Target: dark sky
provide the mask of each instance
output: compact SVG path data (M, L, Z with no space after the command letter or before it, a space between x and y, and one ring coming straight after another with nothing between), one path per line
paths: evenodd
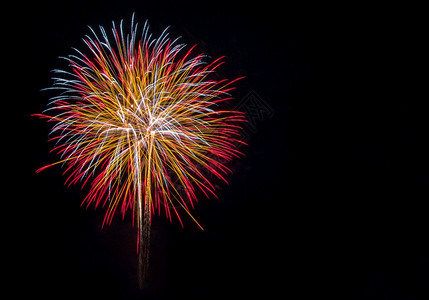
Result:
M5 227L13 237L7 247L11 249L12 271L13 287L17 295L59 299L69 295L85 299L220 299L256 297L268 299L427 299L429 262L427 202L428 198L429 167L427 139L429 135L427 93L420 95L415 91L423 83L413 71L419 68L420 40L416 31L420 20L400 8L372 7L282 6L270 1L256 1L252 3L156 1L38 1L16 9L16 21L9 24L16 43L8 44L12 74L15 93L10 101L13 111L6 142L7 164L10 169L2 199L13 207L3 212L12 217ZM66 188L59 168L52 168L36 176L35 169L55 160L47 143L48 125L29 114L41 112L50 96L40 90L51 85L50 71L63 65L58 57L71 54L71 47L84 48L80 38L89 33L88 25L109 27L112 20L129 19L134 11L140 23L148 19L154 32L158 33L170 24L172 36L183 36L183 41L214 57L227 56L221 74L230 78L246 76L237 86L234 96L243 109L253 109L252 128L246 128L249 146L242 149L247 155L234 164L229 186L220 184L219 199L202 199L194 213L206 230L201 232L192 222L185 222L185 229L158 216L153 220L149 287L142 293L137 284L136 229L132 227L130 214L124 221L118 216L110 227L100 229L104 211L80 208L84 193L77 187ZM249 108L248 94L258 110Z

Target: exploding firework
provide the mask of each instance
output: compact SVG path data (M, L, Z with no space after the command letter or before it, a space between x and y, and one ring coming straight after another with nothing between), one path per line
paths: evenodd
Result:
M240 140L240 123L245 120L242 112L222 109L223 102L231 99L232 84L237 80L214 80L211 75L223 62L221 57L207 64L204 54L193 55L194 48L170 39L166 28L157 38L151 36L147 21L140 32L132 16L130 33L124 34L123 21L117 29L114 21L110 37L101 25L98 33L91 28L92 35L82 39L88 48L86 53L74 49L76 53L65 58L69 64L69 70L55 70L53 89L61 93L51 98L46 110L38 116L53 124L49 140L55 142L53 149L60 157L56 162L40 168L39 172L52 165L61 164L65 167L66 185L77 184L90 187L82 205L102 206L106 211L102 226L110 223L118 209L124 218L127 211L132 211L133 221L137 218L139 262L143 269L143 278L147 265L151 216L155 214L164 214L171 221L174 216L183 225L180 215L184 212L201 227L190 212L200 194L215 195L215 188L208 175L212 174L221 180L226 181L225 177L230 171L225 163L241 155L237 145L243 144Z

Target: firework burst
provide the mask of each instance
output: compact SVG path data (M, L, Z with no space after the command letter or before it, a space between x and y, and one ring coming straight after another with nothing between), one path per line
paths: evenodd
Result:
M215 196L215 188L208 178L209 173L226 182L225 175L230 172L225 163L241 155L237 147L240 143L239 125L245 119L242 112L220 109L220 103L231 99L232 84L237 80L213 80L211 74L223 63L221 57L207 64L204 54L193 55L194 48L170 39L166 28L158 38L151 37L147 21L140 32L133 16L129 34L124 34L122 20L118 29L114 22L110 37L101 25L98 33L91 28L92 36L86 36L83 40L87 47L87 53L74 49L76 53L65 58L69 64L69 70L56 70L52 89L62 92L51 99L46 110L38 116L53 124L50 134L50 141L56 142L53 149L60 157L59 161L40 168L38 172L53 165L62 164L65 168L66 184L79 184L90 187L82 204L88 206L92 204L104 207L106 211L102 226L110 223L118 209L124 218L127 211L132 211L133 219L137 219L139 252L146 252L149 244L150 221L153 214L164 214L171 221L174 216L182 225L181 212L185 212L201 227L190 212L197 200L198 193ZM140 264L149 258L140 256Z

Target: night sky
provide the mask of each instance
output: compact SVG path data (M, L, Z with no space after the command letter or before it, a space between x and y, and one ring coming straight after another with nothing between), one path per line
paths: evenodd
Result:
M17 7L8 27L14 40L3 47L8 53L4 60L11 75L13 93L2 100L11 104L11 111L2 111L7 118L6 163L3 218L10 242L4 243L11 252L2 258L13 267L8 272L16 298L40 297L59 300L69 295L81 299L244 299L252 296L264 299L429 299L429 259L428 228L429 147L426 142L429 136L427 95L415 92L423 82L413 71L419 64L420 39L416 33L418 17L412 18L415 24L404 20L411 16L399 8L393 13L388 8L293 5L280 6L274 1L228 2L122 1L37 1ZM247 77L238 83L234 95L237 107L249 112L250 124L244 129L249 146L241 148L246 156L233 163L228 185L219 182L218 200L201 198L193 214L206 230L201 230L184 215L184 228L175 220L172 224L162 216L153 218L151 246L150 276L147 288L142 293L137 283L136 227L132 227L130 213L124 220L118 215L110 226L100 229L105 211L79 207L86 193L77 186L66 188L59 166L35 175L36 169L57 159L49 151L47 123L29 115L41 112L52 95L40 90L52 84L50 70L65 66L58 57L72 54L72 47L85 49L81 38L90 32L86 25L110 27L111 21L130 20L133 12L141 25L147 18L155 35L169 25L172 37L182 36L182 41L213 57L226 56L220 75L228 78Z

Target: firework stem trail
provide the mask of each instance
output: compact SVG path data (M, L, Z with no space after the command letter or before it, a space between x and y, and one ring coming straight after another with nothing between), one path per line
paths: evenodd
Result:
M138 201L138 232L139 236L138 241L138 277L140 289L143 289L147 276L149 268L150 240L150 228L151 222L150 218L151 204L151 190L150 192L151 184L150 179L151 173L150 173L153 142L153 134L150 134L148 146L147 168L145 190L145 195L144 204L143 202L141 190L141 173L139 169L140 163L140 154L137 162L138 182L138 194L139 192Z

